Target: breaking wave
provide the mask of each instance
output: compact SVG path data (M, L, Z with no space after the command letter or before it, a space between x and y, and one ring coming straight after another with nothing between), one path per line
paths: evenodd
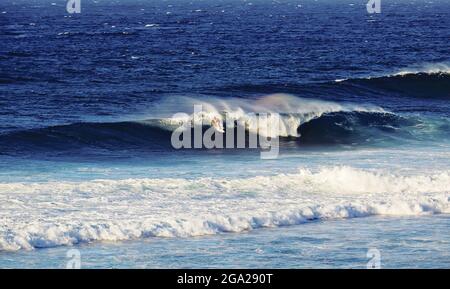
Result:
M30 152L62 152L72 150L102 149L107 150L164 150L171 149L171 134L175 129L198 122L207 128L212 127L219 133L225 133L225 139L231 122L231 130L240 125L245 127L248 134L262 134L267 127L279 125L273 136L281 136L281 143L287 141L296 145L373 144L381 142L423 138L442 137L448 133L450 126L446 124L433 125L417 118L409 118L385 111L381 108L371 105L359 105L301 98L284 94L278 94L256 99L231 99L209 98L205 99L177 98L176 103L170 103L171 97L159 104L158 109L148 113L153 117L147 120L104 123L78 123L12 132L0 135L0 150L4 154ZM265 113L268 117L264 123L254 117ZM279 122L273 124L270 115L279 114ZM194 105L202 105L202 111L194 113Z

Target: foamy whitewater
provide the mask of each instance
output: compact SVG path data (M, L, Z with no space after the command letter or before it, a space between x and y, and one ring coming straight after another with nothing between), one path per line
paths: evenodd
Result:
M0 184L0 200L2 207L0 218L0 250L13 250L41 248L95 241L112 241L154 237L184 237L246 231L258 228L294 225L314 220L362 217L376 215L392 215L399 216L450 213L450 171L433 174L404 176L392 174L379 170L371 171L345 167L326 167L316 171L301 168L297 173L243 178L201 178L193 180L180 178L107 180L97 180L82 182L13 183Z

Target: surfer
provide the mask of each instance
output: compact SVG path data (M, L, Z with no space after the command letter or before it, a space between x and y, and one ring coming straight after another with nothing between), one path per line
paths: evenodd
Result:
M215 115L211 122L211 125L219 132L224 133L224 131L222 121L217 117Z

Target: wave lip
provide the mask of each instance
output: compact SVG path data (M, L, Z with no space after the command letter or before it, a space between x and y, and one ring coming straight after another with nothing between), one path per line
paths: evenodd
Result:
M399 175L384 171L372 171L346 167L325 167L316 171L301 168L297 173L239 178L160 179L97 180L82 182L12 183L0 183L0 199L2 203L0 230L0 251L41 248L97 241L114 241L153 237L185 237L252 230L259 228L302 224L309 221L382 215L416 215L450 213L450 192L447 187L450 180L450 171L424 175Z

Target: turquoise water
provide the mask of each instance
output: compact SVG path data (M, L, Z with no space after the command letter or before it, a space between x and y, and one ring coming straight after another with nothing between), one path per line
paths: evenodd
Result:
M24 252L2 253L0 260L0 268L66 268L67 262L72 259L67 257L68 250L76 249L80 251L81 268L366 268L368 262L374 257L367 257L368 249L377 249L380 253L380 268L450 268L449 214L430 217L374 217L346 220L317 222L296 226L264 229L238 234L227 234L189 238L151 238L143 240L114 243L99 243L77 246L40 249Z

